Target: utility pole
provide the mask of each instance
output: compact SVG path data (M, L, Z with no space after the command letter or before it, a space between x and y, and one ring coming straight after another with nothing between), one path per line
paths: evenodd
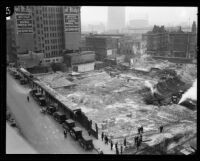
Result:
M190 44L189 39L189 30L187 34L188 42L187 40L187 45L186 58L190 58L189 49L189 42ZM189 27L188 27L190 30L190 17L189 20Z

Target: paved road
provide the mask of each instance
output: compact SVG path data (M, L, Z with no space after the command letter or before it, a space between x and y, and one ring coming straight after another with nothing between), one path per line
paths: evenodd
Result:
M21 137L16 129L12 127L7 123L6 124L6 154L37 154L37 151L24 140L23 137Z
M96 154L96 151L86 151L75 141L68 135L68 139L64 139L62 126L54 121L52 117L48 115L44 115L40 113L39 107L33 99L31 98L29 103L26 98L30 89L21 85L7 72L7 104L10 110L13 114L16 119L17 124L19 125L23 134L26 139L39 153L44 154Z

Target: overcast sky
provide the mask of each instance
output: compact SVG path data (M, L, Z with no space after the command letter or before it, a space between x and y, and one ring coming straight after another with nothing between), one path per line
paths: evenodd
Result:
M126 7L126 22L127 22L131 19L144 18L148 16L149 24L152 25L156 24L159 25L175 25L179 24L183 22L187 22L189 25L189 18L190 20L190 25L194 20L197 21L197 7ZM86 7L82 7L81 10L81 20L82 24L88 24L100 22L107 23L107 8L109 7L98 7L88 6Z

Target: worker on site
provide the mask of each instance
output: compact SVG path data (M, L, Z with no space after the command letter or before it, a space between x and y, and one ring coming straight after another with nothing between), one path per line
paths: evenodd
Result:
M103 142L104 137L104 133L103 131L101 135L102 140Z
M67 138L67 131L68 130L64 129L64 137Z
M115 143L115 148L118 149L118 142Z
M121 149L121 155L123 152L123 146L121 145L120 151Z
M142 134L140 134L139 141L142 142Z
M138 150L141 143L140 140L138 140L136 145L137 149Z
M111 147L111 151L113 147L113 144L112 139L110 143Z
M136 146L138 141L138 136L136 136L134 137L135 143Z
M126 146L126 142L127 144L126 139L126 138L125 136L124 142L124 146Z
M138 134L140 134L140 130L141 130L139 126L138 128Z
M143 127L142 125L140 129L141 133L143 133Z
M119 152L118 148L116 148L116 149L116 153L118 156Z
M107 143L108 139L107 141L107 136L105 134L104 139L106 145Z
M27 100L29 103L29 96L27 96Z
M163 126L160 126L160 132L161 134L163 130Z

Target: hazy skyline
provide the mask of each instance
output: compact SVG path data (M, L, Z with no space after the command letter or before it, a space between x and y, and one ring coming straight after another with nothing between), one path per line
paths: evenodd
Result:
M126 25L130 19L144 18L148 17L149 23L149 25L155 25L153 24L162 25L177 25L181 23L186 22L188 25L190 20L190 25L191 25L193 21L197 21L197 7L126 7ZM81 23L84 25L101 22L105 24L106 26L107 22L107 11L108 7L100 6L96 6L84 7L85 6L81 7Z

